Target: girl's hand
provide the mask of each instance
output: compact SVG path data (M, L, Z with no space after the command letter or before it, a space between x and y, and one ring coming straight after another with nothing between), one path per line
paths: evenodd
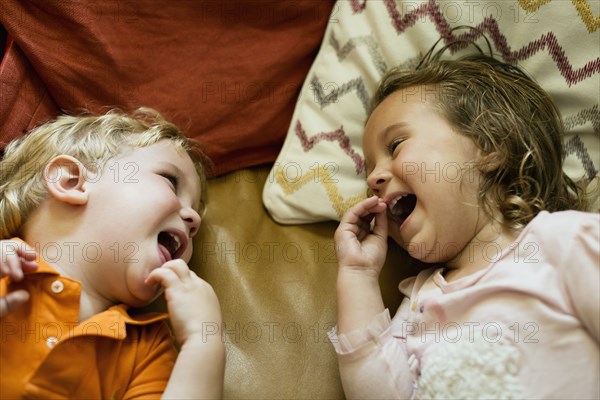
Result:
M173 330L178 342L182 346L193 338L206 343L208 339L214 336L221 342L221 331L222 319L219 302L213 288L189 269L188 265L181 258L166 262L163 266L152 271L146 280L146 284L160 283L165 289L165 297Z
M24 278L24 274L35 271L39 266L35 260L36 255L34 250L25 243L11 240L4 240L0 242L0 279L7 275L13 281L20 281ZM29 293L24 290L17 290L7 294L5 297L0 297L0 319L22 304L26 303L29 299Z
M378 276L385 261L387 250L388 225L386 211L387 206L384 201L376 196L373 196L360 202L348 210L342 218L334 236L340 273L342 269L357 272L374 273ZM375 221L373 229L371 231L371 223Z

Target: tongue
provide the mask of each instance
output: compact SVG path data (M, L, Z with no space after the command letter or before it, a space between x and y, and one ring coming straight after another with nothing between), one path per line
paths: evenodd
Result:
M168 249L163 245L159 243L159 245L158 246L160 251L164 258L165 262L168 261L170 261L172 258L170 253Z

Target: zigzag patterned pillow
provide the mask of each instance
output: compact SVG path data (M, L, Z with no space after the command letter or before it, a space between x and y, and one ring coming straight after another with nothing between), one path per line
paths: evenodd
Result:
M398 65L413 66L441 36L447 44L461 35L477 35L469 31L452 31L453 27L466 25L478 28L490 39L494 52L507 61L518 63L552 95L561 110L567 132L565 170L572 178L596 182L600 165L600 1L536 0L459 2L449 1L379 1L339 0L334 7L321 47L302 89L285 142L263 190L263 203L277 223L294 224L340 219L347 208L366 196L365 172L361 146L361 139L368 104L379 80L388 68ZM486 43L479 37L478 44Z

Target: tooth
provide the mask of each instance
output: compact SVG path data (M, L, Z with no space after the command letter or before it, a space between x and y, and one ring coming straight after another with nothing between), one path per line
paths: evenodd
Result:
M175 235L172 235L172 236L174 239L176 243L175 251L176 251L180 248L181 244L179 236Z
M391 201L389 206L391 210L392 209L393 209L397 202L405 196L406 195L399 195L399 196L395 198Z

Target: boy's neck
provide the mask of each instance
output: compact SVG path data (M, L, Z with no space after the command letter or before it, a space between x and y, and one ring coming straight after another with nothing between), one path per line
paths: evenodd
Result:
M81 252L81 241L69 235L68 230L63 229L64 225L48 219L43 204L34 212L24 225L22 239L36 249L40 257L61 275L78 281L81 285L80 307L78 320L81 322L109 308L113 303L93 291L93 287L86 277L84 272L86 268L98 268L97 264L90 267L80 256Z

